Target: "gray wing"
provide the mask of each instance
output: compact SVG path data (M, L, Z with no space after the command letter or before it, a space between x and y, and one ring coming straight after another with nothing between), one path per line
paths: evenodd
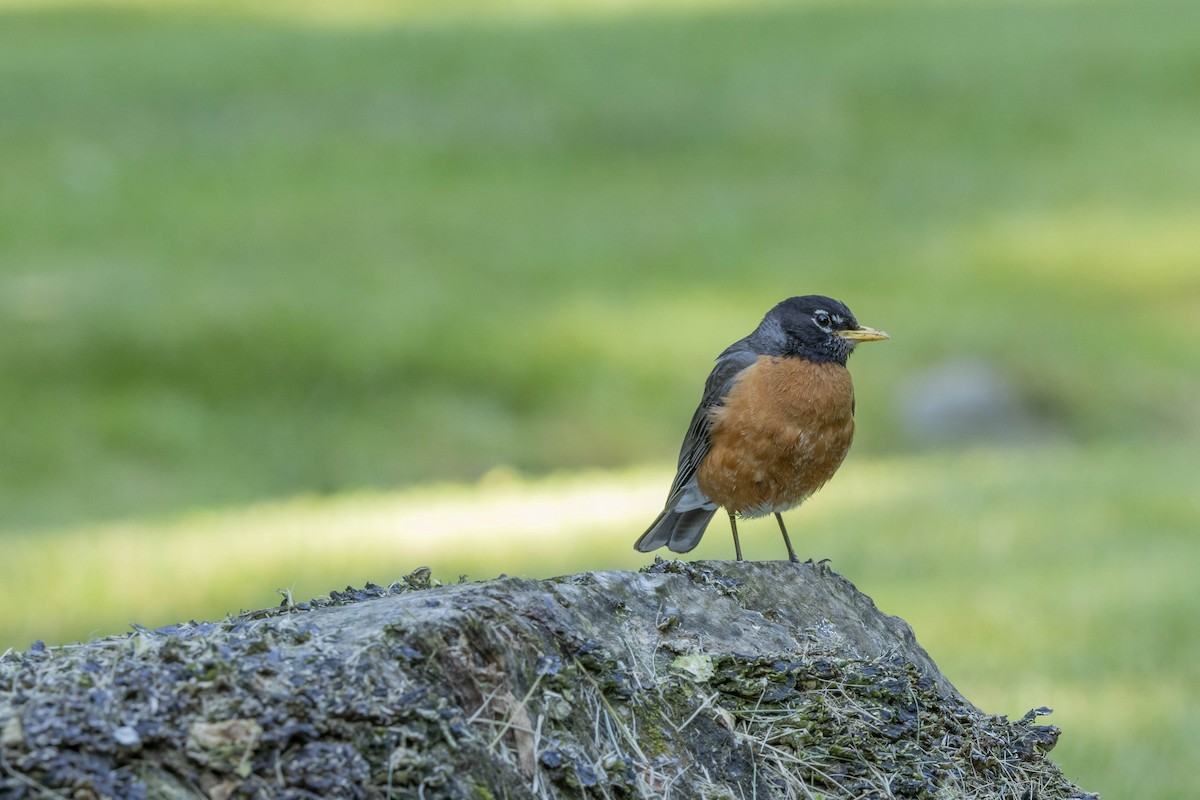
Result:
M635 544L635 549L646 552L665 546L675 552L688 552L697 545L718 506L703 494L696 483L695 474L711 447L710 408L721 404L739 380L743 371L758 359L744 338L731 346L720 355L706 382L704 393L687 431L680 452L677 472L664 510Z

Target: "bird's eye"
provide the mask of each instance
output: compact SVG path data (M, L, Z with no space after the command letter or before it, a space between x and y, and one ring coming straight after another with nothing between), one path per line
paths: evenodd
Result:
M831 326L831 319L828 313L821 311L814 314L814 322L821 328L825 330L829 330Z

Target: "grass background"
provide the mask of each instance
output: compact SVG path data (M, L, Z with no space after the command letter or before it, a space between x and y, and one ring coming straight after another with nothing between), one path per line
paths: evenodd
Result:
M1196 447L1200 434L1200 194L1200 6L1179 2L802 3L794 4L519 2L284 4L109 2L34 4L0 0L0 484L0 647L56 642L271 604L276 585L304 597L347 583L386 582L426 562L442 577L556 573L645 563L628 546L660 505L680 436L713 356L784 295L830 293L895 337L854 357L861 434L846 469L791 522L805 554L826 557L888 611L904 617L956 685L985 710L1018 715L1046 703L1066 732L1055 756L1084 787L1114 796L1196 796L1199 720ZM1038 446L929 450L905 426L896 402L914 371L963 356L1003 372L1055 436ZM779 557L775 534L750 523L747 556ZM724 559L729 543L717 534L696 555Z

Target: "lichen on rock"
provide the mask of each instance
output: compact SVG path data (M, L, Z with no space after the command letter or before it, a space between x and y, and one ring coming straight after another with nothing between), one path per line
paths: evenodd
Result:
M189 623L61 648L38 647L0 659L0 795L6 798L454 798L810 798L1085 798L1046 757L1060 732L1036 722L1037 711L1015 722L982 713L958 694L919 646L905 622L881 613L845 579L820 564L668 561L637 572L594 572L541 581L510 578L440 586L422 569L386 588L373 586L212 623Z

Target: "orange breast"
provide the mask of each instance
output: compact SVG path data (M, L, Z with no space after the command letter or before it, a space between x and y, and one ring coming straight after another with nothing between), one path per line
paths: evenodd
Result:
M745 370L724 404L710 411L712 447L697 471L698 486L707 496L730 511L752 517L784 510L802 502L830 479L845 457L854 436L853 387L848 370L842 365L763 356Z

